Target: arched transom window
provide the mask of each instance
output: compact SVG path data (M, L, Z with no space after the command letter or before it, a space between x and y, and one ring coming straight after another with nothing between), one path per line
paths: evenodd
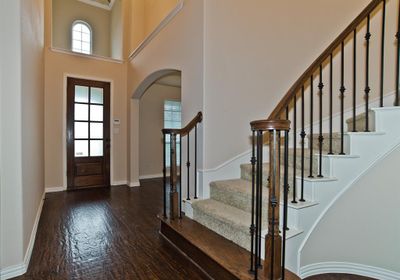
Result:
M72 51L87 54L91 54L92 52L92 31L90 25L83 21L76 21L73 23L72 30Z

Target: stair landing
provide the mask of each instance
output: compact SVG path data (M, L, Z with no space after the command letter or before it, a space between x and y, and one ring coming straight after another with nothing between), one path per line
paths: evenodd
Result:
M250 258L250 253L241 247L210 230L204 226L191 219L184 217L180 220L172 220L159 217L161 221L161 228L160 232L163 238L164 238L204 271L210 279L236 279L253 280L254 276L248 273ZM301 278L286 270L285 279L292 280L297 280ZM262 270L260 270L260 275L259 279L264 279Z

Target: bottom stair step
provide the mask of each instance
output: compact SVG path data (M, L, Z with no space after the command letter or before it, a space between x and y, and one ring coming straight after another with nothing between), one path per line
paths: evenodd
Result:
M164 238L204 271L210 279L246 279L251 280L255 277L248 273L250 257L249 252L239 246L210 230L204 226L188 218L184 217L181 219L172 220L161 218L161 228L160 232L163 238ZM285 279L290 280L296 280L300 279L295 275L286 270ZM265 279L261 270L259 279Z

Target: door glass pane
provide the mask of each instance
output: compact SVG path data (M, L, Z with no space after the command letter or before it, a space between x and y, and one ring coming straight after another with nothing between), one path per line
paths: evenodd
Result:
M90 108L90 120L93 121L103 121L103 106L95 105L91 105Z
M91 103L102 104L103 104L103 89L101 88L96 88L92 87L91 90Z
M87 121L88 119L88 111L89 107L88 105L80 104L75 104L75 120L80 120Z
M88 155L88 141L86 140L75 140L75 157L87 157Z
M103 156L103 141L101 140L91 140L90 143L90 156Z
M89 98L89 88L84 86L75 86L75 102L89 103L88 102Z
M103 138L103 123L91 123L90 126L90 138L94 138L101 139Z
M75 122L75 126L74 124L75 129L75 133L74 137L77 138L85 138L85 139L89 138L88 135L88 123L86 122Z

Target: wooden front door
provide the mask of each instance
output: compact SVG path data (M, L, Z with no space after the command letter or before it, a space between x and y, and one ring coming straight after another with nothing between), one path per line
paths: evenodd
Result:
M67 85L67 176L68 190L73 190L83 188L102 187L106 187L110 186L110 83L71 78L68 78Z

